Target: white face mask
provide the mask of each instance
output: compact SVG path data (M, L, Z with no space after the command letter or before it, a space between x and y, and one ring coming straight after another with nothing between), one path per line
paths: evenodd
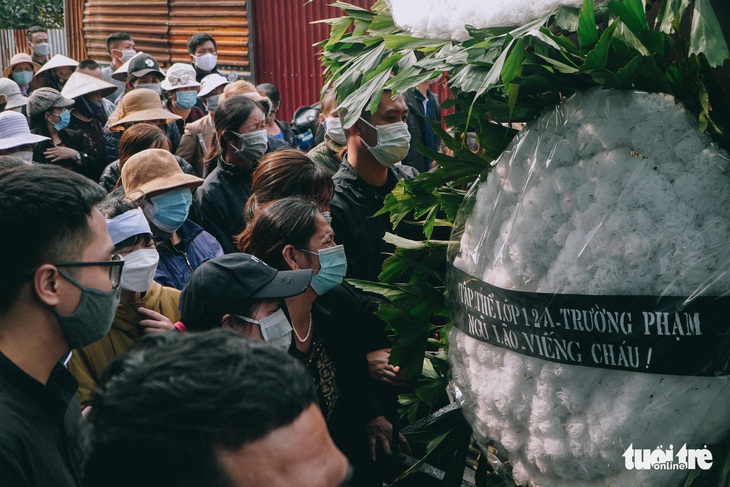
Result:
M397 122L375 126L362 119L359 119L369 126L375 129L377 133L377 146L370 147L363 139L363 142L371 153L380 164L387 167L391 167L396 163L403 160L408 153L410 140L411 137L406 122Z
M159 260L159 255L156 249L142 249L131 252L124 257L124 266L122 270L121 281L121 287L125 290L137 292L144 292L148 290L152 283Z
M342 126L341 121L338 117L327 117L324 122L324 126L326 134L338 145L345 145L347 142L346 134Z
M21 151L11 154L14 156L22 159L28 164L32 164L33 162L33 152L31 151Z
M258 324L260 328L265 341L286 351L289 349L292 341L292 327L283 310L279 309L274 313L260 320L256 320L241 316L237 317L248 322Z
M121 50L122 54L123 55L119 58L120 62L125 63L130 60L136 55L136 51L134 49L128 50L124 49L126 50Z
M193 56L195 65L202 71L212 71L216 67L217 61L217 55L211 53L207 53L201 56Z
M159 83L146 83L142 84L139 84L135 85L135 89L138 88L145 88L150 89L156 92L158 95L161 94L161 84Z

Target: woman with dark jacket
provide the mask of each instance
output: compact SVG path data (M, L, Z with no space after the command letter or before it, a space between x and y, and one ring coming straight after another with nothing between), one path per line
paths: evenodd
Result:
M37 144L34 148L33 160L38 163L53 164L61 166L82 174L91 179L97 181L104 167L103 163L99 164L90 154L82 136L79 132L67 128L71 119L69 108L74 105L74 101L61 95L58 91L52 88L39 88L31 93L28 99L28 112L30 129L33 134L49 137L49 140Z

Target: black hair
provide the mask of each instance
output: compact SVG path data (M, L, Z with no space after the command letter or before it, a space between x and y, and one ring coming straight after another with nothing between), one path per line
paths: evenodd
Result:
M293 422L317 400L310 374L297 359L265 342L249 340L230 330L214 330L202 333L167 333L144 336L120 358L111 364L95 394L86 432L86 452L83 470L87 485L154 487L166 486L187 487L230 487L231 481L217 459L217 451L235 450Z
M208 41L212 42L217 52L217 44L214 38L210 34L204 33L198 33L189 38L187 43L187 47L189 54L194 55L195 52L198 46Z
M115 32L106 37L106 48L109 53L111 53L112 43L119 41L134 40L132 35L128 33L124 32Z
M278 108L280 101L280 95L279 91L273 84L269 83L263 83L256 86L257 91L265 96L270 99L274 106L274 108Z
M26 165L0 171L0 227L3 232L0 244L0 313L4 313L11 308L28 276L39 266L47 262L76 260L85 247L90 235L89 219L94 209L105 196L104 191L99 185L81 175L55 165Z
M123 193L111 193L99 204L99 209L107 219L112 219L140 206L137 203L126 199ZM137 245L141 243L146 247L153 241L153 237L151 233L143 233L131 236L115 244L115 252L123 248Z
M26 32L26 37L27 41L32 41L32 34L40 32L47 33L47 29L41 26L31 26L33 27L28 28Z
M255 217L238 237L237 242L238 250L253 255L278 270L289 270L289 266L284 259L282 253L285 246L290 244L297 248L306 249L317 230L317 218L321 213L314 202L300 198L284 198L264 206L258 210Z
M80 61L76 68L76 72L77 71L84 69L93 71L99 68L100 68L99 64L95 61L92 59L87 59Z

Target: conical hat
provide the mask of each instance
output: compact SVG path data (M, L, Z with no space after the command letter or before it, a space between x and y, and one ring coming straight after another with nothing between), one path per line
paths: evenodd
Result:
M55 68L68 66L75 68L80 64L76 61L60 54L56 54L45 64L36 72L36 77L37 75Z
M79 72L74 72L63 87L61 94L68 98L74 98L95 92L101 92L101 96L105 97L116 91L117 87L107 82L86 74Z

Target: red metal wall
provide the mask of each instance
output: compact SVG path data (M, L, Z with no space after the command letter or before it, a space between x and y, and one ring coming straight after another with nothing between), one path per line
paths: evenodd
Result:
M301 106L318 103L323 84L321 64L317 55L318 49L312 45L329 36L330 26L324 23L310 24L314 20L333 18L344 15L341 9L328 6L331 0L313 0L305 5L305 0L249 0L252 47L254 53L252 75L255 84L267 82L274 84L280 91L282 107L276 118L286 121L290 121L295 110ZM435 91L441 101L452 95L442 80ZM368 9L376 0L348 0L347 3ZM453 112L453 109L444 110L444 114Z
M310 24L314 20L338 17L344 13L339 9L329 6L331 0L314 0L305 4L306 0L249 0L251 32L253 59L252 75L255 84L267 82L274 84L280 90L282 107L276 117L281 120L289 121L297 108L304 105L310 105L318 102L323 84L321 73L322 69L317 54L318 49L312 45L329 36L329 24ZM368 9L376 0L348 0L348 3Z

